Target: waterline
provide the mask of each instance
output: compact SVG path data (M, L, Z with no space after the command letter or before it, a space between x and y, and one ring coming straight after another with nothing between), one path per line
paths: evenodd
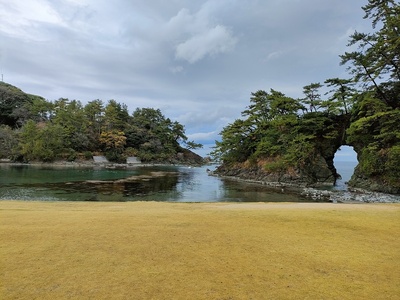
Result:
M262 185L241 182L209 176L206 170L211 167L162 166L108 169L102 168L51 167L29 166L8 166L0 165L0 199L59 201L156 201L183 202L311 202L299 195L281 193Z

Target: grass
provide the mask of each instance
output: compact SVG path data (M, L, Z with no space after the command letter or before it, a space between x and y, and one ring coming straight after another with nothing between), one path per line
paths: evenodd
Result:
M400 299L400 204L328 204L208 203L186 204L146 202L120 203L43 202L0 201L0 260L0 299Z

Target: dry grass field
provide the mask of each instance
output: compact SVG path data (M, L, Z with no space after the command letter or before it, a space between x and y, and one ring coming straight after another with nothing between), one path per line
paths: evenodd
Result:
M129 203L40 202L0 201L0 217L1 299L400 299L400 204L325 204L289 203L285 204L261 203L180 203L133 202Z

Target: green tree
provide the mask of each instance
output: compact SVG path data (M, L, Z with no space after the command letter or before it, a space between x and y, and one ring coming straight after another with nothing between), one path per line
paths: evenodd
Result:
M61 156L66 148L65 143L67 136L63 127L57 124L53 124L49 123L44 128L39 131L39 137L38 135L37 145L41 147L43 150L35 149L38 151L36 156L38 160L45 161L52 161Z
M210 154L214 157L215 160L221 160L225 163L229 163L242 162L246 161L252 153L254 153L257 143L254 136L252 136L253 130L250 123L246 120L236 119L233 123L226 126L223 129L220 133L221 141L217 141L215 146Z
M127 141L127 147L133 148L138 150L138 156L143 160L159 160L166 159L175 155L176 153L181 151L180 143L185 143L187 139L183 125L176 121L174 122L164 116L159 109L147 108L137 108L133 113L128 127L126 131Z
M350 114L350 112L354 102L356 94L356 90L354 87L354 83L351 79L347 79L332 78L325 80L325 84L329 87L332 89L327 93L331 95L323 106L326 108L328 113L343 114Z
M112 130L110 131L103 131L100 136L100 142L103 146L105 151L106 151L106 155L109 160L119 162L124 162L124 158L122 155L124 148L126 144L126 138L124 134L124 132L116 130Z
M64 149L65 132L61 126L57 124L52 124L50 123L38 125L33 120L29 120L21 129L19 141L20 153L26 161L36 160L45 161L52 161L61 155Z
M303 93L306 97L302 100L303 103L307 105L310 111L311 112L315 112L320 108L322 107L322 103L321 96L319 93L319 89L323 86L319 83L310 83L312 84L303 87Z
M32 120L30 120L21 128L20 137L20 152L24 159L28 161L36 158L37 153L41 151L43 149L37 149L37 142L40 130L36 123Z
M330 89L326 100L321 98L320 90L323 86L319 83L312 83L302 88L305 98L297 101L275 90L252 93L250 104L242 114L242 118L225 127L220 134L222 140L217 142L212 154L223 161L223 167L239 164L239 167L246 168L250 165L257 168L264 163L267 172L283 173L295 170L310 183L331 178L336 179L338 175L333 164L333 159L336 151L341 145L348 144L353 146L358 155L359 165L356 169L356 178L367 178L368 188L371 182L379 183L383 191L388 183L394 192L400 192L400 160L400 114L400 78L399 74L400 52L400 5L398 1L370 0L363 8L366 18L371 19L374 31L368 34L355 32L350 38L349 46L359 46L356 50L342 55L342 64L349 64L349 70L353 78L349 79L330 78L324 82Z
M99 150L99 146L100 142L99 141L104 122L104 104L101 100L97 99L89 102L85 105L84 109L84 113L88 123L87 132L88 142L89 140L88 150L94 151Z
M267 157L276 157L284 154L284 152L289 142L296 133L296 127L298 123L298 111L303 110L303 105L296 100L285 95L278 91L271 89L269 93L261 90L251 94L250 104L246 110L242 112L243 119L238 119L223 129L221 133L221 141L216 141L216 146L211 154L215 158L221 159L226 162L242 162L250 158L255 160Z
M15 156L18 144L18 136L17 132L10 127L6 125L0 125L0 158L4 158L11 159Z
M121 104L117 102L114 100L109 100L105 108L104 113L104 119L103 117L104 122L105 130L119 130L124 131L126 128L130 120L130 118L127 106L125 104Z
M258 90L257 92L251 93L250 104L247 109L242 112L242 116L246 118L251 125L252 123L254 128L257 127L262 128L264 124L266 124L272 119L271 112L271 108L269 96L270 96L266 91L262 90Z
M82 105L80 101L74 100L71 101L65 98L61 98L54 102L54 115L52 119L52 123L60 126L64 132L64 145L66 149L70 148L79 151L83 151L87 149L89 145L89 139L87 133L87 128L89 125Z
M377 60L373 62L374 73L379 76L379 74L388 74L392 80L399 81L400 79L400 5L398 1L390 0L369 0L367 5L363 7L365 14L365 18L371 19L373 28L376 29L379 23L382 27L375 33L368 36L362 36L364 35L354 37L354 41L359 43L362 46L370 46L370 52L376 52L375 56Z
M278 91L271 89L270 95L269 97L271 101L270 108L271 108L270 112L272 117L273 118L291 115L297 115L299 111L301 111L305 110L305 107L298 101L290 97L288 97L284 94Z
M27 109L29 110L30 114L30 119L34 120L36 122L44 122L48 121L53 117L54 111L54 105L53 103L46 100L42 97L33 95L30 95L32 101L29 105Z
M191 150L203 148L203 145L199 143L197 143L193 141L187 141L189 142L185 142L186 148L186 149Z
M233 165L246 162L253 166L263 164L265 171L283 175L290 170L301 170L302 175L311 183L318 181L324 176L334 178L338 176L333 165L333 159L335 151L341 144L344 138L343 133L347 123L346 119L324 110L325 101L320 100L318 92L319 84L313 84L306 87L309 100L308 104L312 107L312 111L304 113L306 109L301 102L273 89L268 93L261 91L252 94L251 105L242 113L243 119L238 119L224 128L221 133L221 141L216 141L216 145L211 155L218 159L222 160L224 165ZM325 158L327 166L326 171L318 171Z
M400 117L399 113L400 105L399 97L400 91L400 72L399 68L400 58L400 4L396 1L371 0L362 8L365 12L365 18L371 20L374 31L370 33L363 33L355 32L350 38L349 45L358 45L358 50L342 55L342 64L350 63L348 68L356 81L363 83L364 90L358 93L352 111L352 122L347 131L347 143L353 145L358 154L359 165L356 169L356 178L368 178L378 183L382 186L390 185L400 191L399 153L400 141Z
M357 51L347 52L341 56L342 60L342 64L350 63L349 70L354 77L355 81L363 83L365 87L370 87L371 84L378 94L380 99L393 107L398 107L399 103L398 99L389 98L379 83L388 79L396 81L400 81L400 5L397 1L389 0L369 0L367 5L362 8L365 12L365 18L372 19L372 26L375 32L371 33L362 33L356 32L350 36L349 46L358 45Z
M4 82L0 82L0 124L11 126L13 128L18 127L19 116L22 109L31 100L28 95L18 88Z

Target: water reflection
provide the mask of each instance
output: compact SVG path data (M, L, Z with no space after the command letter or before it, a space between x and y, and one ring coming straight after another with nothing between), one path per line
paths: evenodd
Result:
M47 167L0 165L0 199L34 200L73 201L162 201L185 202L270 202L281 201L300 202L309 201L297 195L285 194L271 190L264 186L239 182L208 176L206 169L211 167L194 168L173 166L163 167L141 167L114 169L59 167Z

